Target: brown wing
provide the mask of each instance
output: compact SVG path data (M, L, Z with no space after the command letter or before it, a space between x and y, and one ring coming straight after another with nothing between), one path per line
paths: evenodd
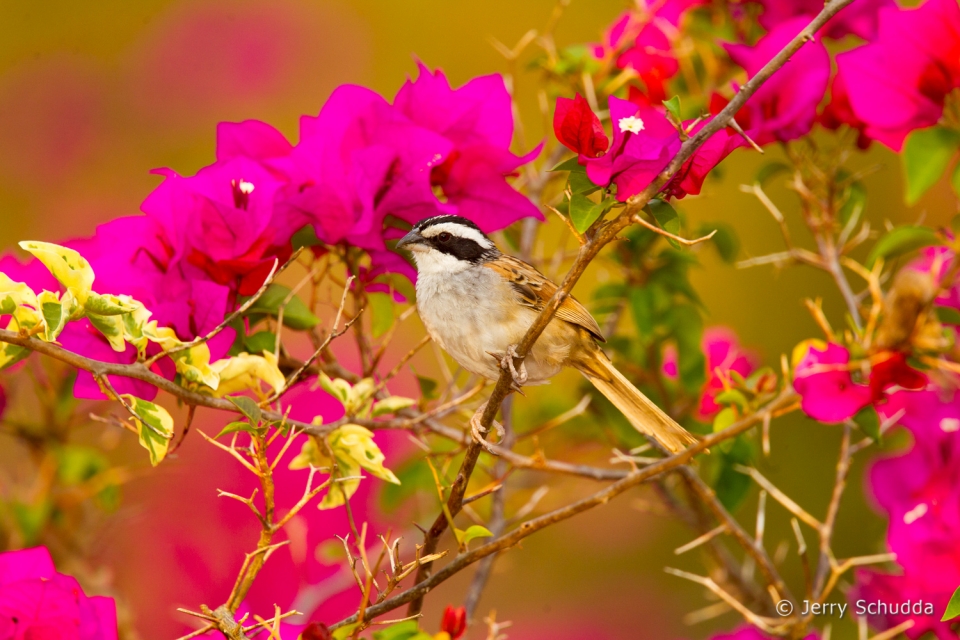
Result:
M482 265L496 272L509 282L517 293L519 302L538 312L542 310L549 299L554 295L559 287L532 266L514 257L502 254L495 259ZM558 318L584 328L600 342L606 342L596 321L583 305L569 295L561 305L556 314Z

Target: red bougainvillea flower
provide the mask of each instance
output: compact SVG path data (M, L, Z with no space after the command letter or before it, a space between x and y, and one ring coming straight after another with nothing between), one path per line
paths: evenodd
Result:
M877 37L873 42L837 56L838 74L842 75L855 119L865 123L865 134L897 151L901 149L905 138L911 131L935 124L942 116L946 96L960 85L960 5L954 0L928 0L916 9L883 8L879 12L879 25Z
M165 237L171 242L173 261L184 261L203 272L211 281L228 286L242 295L252 295L263 283L276 260L283 262L290 254L289 240L294 230L274 219L274 196L284 183L258 163L244 157L238 157L202 168L194 177L182 177L167 168L154 171L167 179L143 202L141 209L163 228Z
M870 41L877 33L878 13L881 8L897 6L894 0L860 0L843 9L824 26L822 32L826 37L838 39L852 34ZM792 18L804 17L808 22L822 11L824 4L818 0L748 0L762 6L763 10L759 18L760 25L770 30Z
M794 388L801 397L801 408L809 416L824 423L838 423L850 418L872 401L872 394L869 386L853 382L849 368L849 352L842 346L817 340L808 340L799 344L794 350L793 360L794 368Z
M696 195L700 193L703 183L710 171L714 168L736 149L743 145L744 139L727 127L719 131L707 139L705 143L696 150L691 158L686 161L663 189L661 193L680 199L687 195ZM710 121L706 120L695 125L688 133L693 136ZM687 122L683 125L689 126Z
M895 386L908 390L921 390L927 385L927 376L907 365L907 355L898 351L884 351L871 356L871 369L869 382L871 391L871 399L874 404L885 400L885 389Z
M906 632L909 638L918 638L931 631L942 640L956 637L950 622L940 622L940 618L960 578L960 554L956 542L960 529L960 396L957 392L935 389L913 393L894 393L881 411L885 419L895 420L913 433L914 443L909 452L877 461L869 468L867 487L880 509L889 516L887 542L901 568L897 574L864 569L857 573L855 585L848 596L851 601L901 603L905 601L931 603L934 610L924 609L870 611L868 617L873 627L883 630L913 619L915 626Z
M823 109L818 117L818 121L827 129L836 130L842 125L847 125L858 132L857 145L859 149L867 149L873 140L867 133L867 124L857 117L850 103L849 95L843 73L838 72L833 78L830 89L830 101Z
M0 638L15 640L117 640L116 605L111 597L86 597L76 579L56 572L47 548L39 547L0 554Z
M578 93L574 99L558 97L553 122L554 132L557 138L563 145L584 158L596 158L605 153L609 145L609 141L597 116L591 109L587 101Z
M746 378L756 368L756 355L741 346L735 332L724 327L710 327L704 331L702 343L707 363L707 380L702 391L698 412L698 419L705 422L721 409L715 402L716 395L723 391L725 379L729 384L729 373L733 371Z
M704 4L704 0L638 0L636 8L623 12L606 31L602 43L594 46L594 56L601 60L613 58L617 67L621 69L631 68L636 71L646 88L641 97L649 104L659 105L666 96L665 83L678 72L679 66L673 50L673 45L682 16L691 8L697 5Z
M467 626L466 611L465 607L459 607L455 608L449 604L444 610L440 630L448 634L451 640L458 640L466 631Z
M830 57L819 38L805 44L788 63L764 83L737 114L737 122L754 141L761 146L776 141L788 141L801 137L809 132L817 116L817 108L825 93L830 75ZM739 44L724 44L725 48L733 61L746 71L748 77L752 77L810 22L804 18L797 18L777 25L754 46ZM715 93L709 106L712 113L717 114L730 101Z
M521 158L510 151L514 127L511 97L500 74L476 77L458 89L452 89L442 70L433 71L420 62L418 79L405 82L394 99L394 109L417 125L428 131L441 136L452 145L450 153L430 171L430 184L440 191L455 213L473 220L486 232L501 229L524 217L543 218L538 208L506 182L506 178L539 155L540 146Z

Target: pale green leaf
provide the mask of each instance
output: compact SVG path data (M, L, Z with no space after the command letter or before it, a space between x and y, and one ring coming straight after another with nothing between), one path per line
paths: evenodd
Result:
M906 200L908 204L914 204L931 187L937 182L944 173L951 159L956 153L960 144L960 132L937 125L926 129L916 130L907 137L902 154L907 185Z
M148 451L152 465L157 466L167 454L169 443L173 436L174 430L174 422L169 413L163 408L151 402L143 400L129 394L121 394L120 397L135 416L134 421L138 431L140 444Z

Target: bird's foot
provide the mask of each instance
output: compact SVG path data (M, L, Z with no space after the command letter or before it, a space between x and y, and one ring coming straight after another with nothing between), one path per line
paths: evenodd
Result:
M482 418L488 403L486 402L479 406L473 415L470 420L471 433L476 441L481 444L487 444L485 436L489 429L483 429ZM499 440L503 439L505 435L504 427L494 419L491 425L498 435Z
M518 368L514 363L514 359L519 357L517 351L517 345L509 345L504 355L496 353L488 352L488 354L498 360L500 368L511 373L512 381L511 386L513 390L520 392L523 385L527 383L528 377L524 362L522 360Z

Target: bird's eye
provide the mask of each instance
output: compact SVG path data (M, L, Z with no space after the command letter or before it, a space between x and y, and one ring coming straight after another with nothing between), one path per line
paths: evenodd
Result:
M445 243L449 241L452 237L451 233L446 232L442 232L437 236L438 240L442 243Z

